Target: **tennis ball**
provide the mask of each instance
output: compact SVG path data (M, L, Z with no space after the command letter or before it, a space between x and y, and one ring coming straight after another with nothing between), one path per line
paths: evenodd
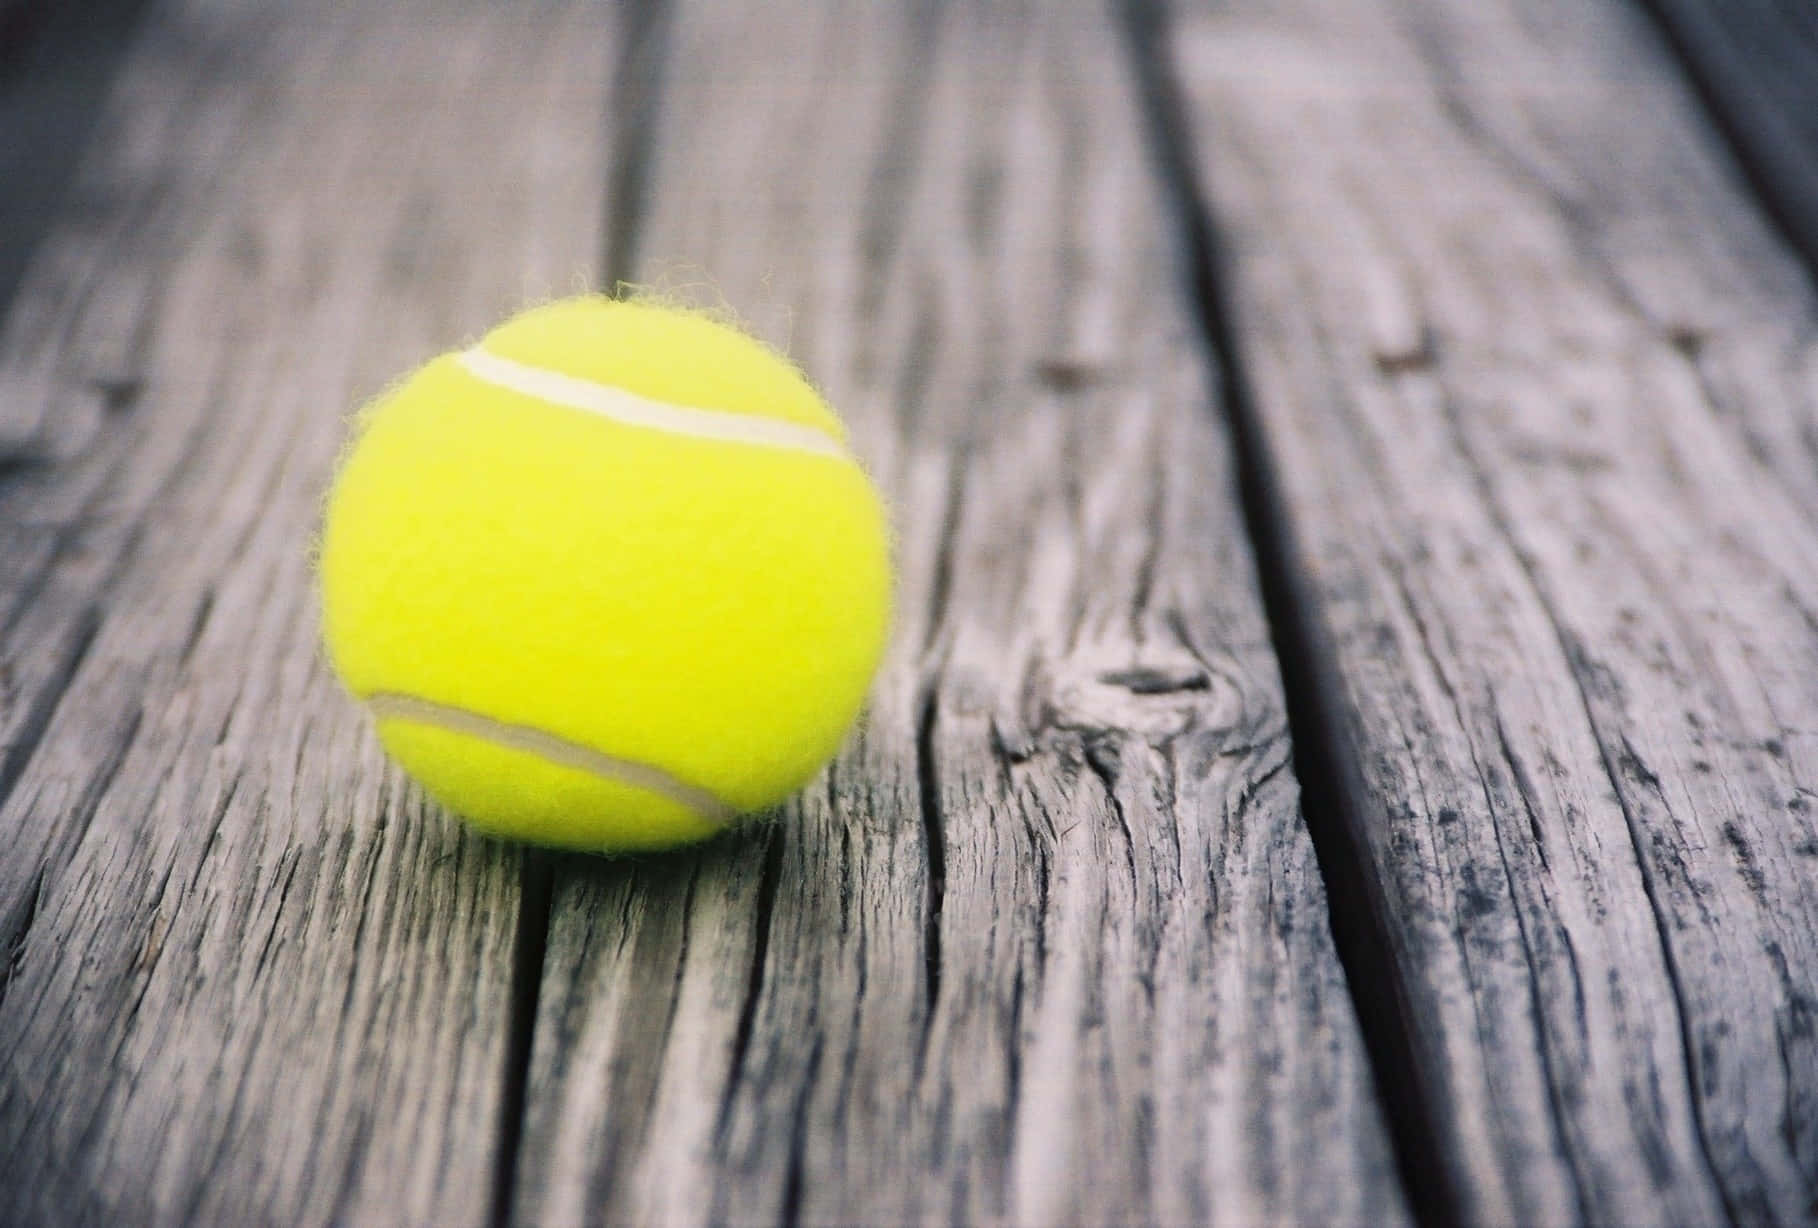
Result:
M711 836L737 816L773 805L807 782L835 751L858 713L886 640L891 582L887 522L878 494L850 452L843 425L792 364L744 334L694 311L586 296L547 304L507 321L471 349L437 358L370 407L329 493L320 560L326 645L339 676L373 713L384 748L440 802L484 830L541 844L607 852L671 847Z

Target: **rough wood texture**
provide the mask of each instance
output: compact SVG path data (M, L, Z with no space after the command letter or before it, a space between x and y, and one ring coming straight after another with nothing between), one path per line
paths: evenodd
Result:
M1818 501L1814 454L1818 319L1811 283L1752 202L1657 33L1637 9L1564 0L1238 0L1187 5L1172 38L1204 195L1228 257L1222 303L1289 544L1288 571L1357 839L1388 925L1420 1086L1434 1110L1427 1143L1457 1216L1480 1222L1812 1222L1818 1215Z
M636 235L635 277L667 284L705 278L824 382L896 503L902 577L896 642L863 737L777 825L691 856L639 864L558 863L516 1192L516 1218L536 1222L1394 1222L1404 1215L1326 921L1314 853L1298 820L1280 694L1221 435L1179 282L1122 43L1103 13L1086 6L702 3L673 14Z
M0 478L0 1021L0 1220L10 1224L101 1222L486 1222L506 1113L520 853L467 835L401 786L320 664L308 553L321 491L352 402L529 295L561 289L596 263L611 18L591 5L240 3L167 0L146 18L71 199L25 278L0 339L0 433L14 448Z
M1387 935L1390 981L1353 987L1406 1030L1377 1054L1415 1107L1409 1175L1443 1187L1436 1214L1485 1222L1818 1222L1818 313L1812 280L1762 216L1652 23L1616 0L1186 0L1158 56L1131 58L1109 12L1083 5L413 0L152 0L104 109L91 93L114 63L59 10L40 27L90 51L61 78L0 47L0 122L38 117L0 163L46 173L0 211L0 290L23 267L0 347L0 1222L1403 1221L1407 1218L1299 811L1275 660L1234 487L1247 474L1310 761L1355 842L1365 895ZM307 547L347 406L516 305L604 275L725 299L824 382L896 504L903 577L895 648L863 736L778 822L689 855L620 862L529 855L467 835L391 772L318 661ZM1769 10L1699 34L1694 0L1657 0L1786 219L1780 138L1752 144L1723 85ZM1193 220L1230 256L1205 321L1175 295ZM1244 377L1235 462L1199 338L1208 321ZM1163 104L1185 195L1172 197L1146 157L1139 85ZM40 215L74 161L46 135L101 114L97 139L48 229ZM1751 84L1784 100L1805 87L1787 59Z
M1759 184L1778 218L1813 267L1818 267L1818 75L1818 17L1808 0L1645 0L1667 30L1687 66L1705 92L1753 180Z

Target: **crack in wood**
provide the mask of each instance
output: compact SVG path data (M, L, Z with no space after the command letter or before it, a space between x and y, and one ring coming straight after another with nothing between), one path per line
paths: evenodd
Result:
M920 701L916 737L916 774L927 869L922 938L924 987L924 1010L915 1061L918 1080L925 1070L928 1048L941 1003L942 955L941 929L946 887L946 853L941 790L934 744L939 702L939 674L930 677Z
M1590 1221L1590 1204L1582 1158L1576 1149L1566 1144L1564 1134L1570 1119L1564 1103L1564 1093L1556 1069L1555 1039L1550 1035L1543 994L1545 980L1543 963L1536 956L1529 920L1501 828L1492 781L1477 762L1475 747L1471 749L1487 811L1491 814L1491 825L1511 912L1515 920L1524 959L1532 974L1528 980L1529 1010L1553 1119L1572 1180L1577 1215L1582 1222ZM1526 811L1530 824L1535 823L1531 807ZM1509 765L1518 776L1519 770L1510 758ZM1506 737L1500 745L1507 750ZM1501 733L1500 717L1496 726Z
M1637 817L1624 780L1626 774L1657 790L1659 782L1626 744L1622 755L1613 755L1598 722L1595 703L1584 679L1588 659L1580 645L1555 621L1582 703L1625 826L1659 940L1660 953L1676 1012L1674 1023L1678 1033L1687 1086L1695 1091L1689 1100L1700 1153L1730 1221L1739 1224L1741 1211L1726 1181L1717 1180L1718 1170L1705 1123L1702 1097L1696 1094L1700 1086L1697 1053L1689 1020L1689 1007L1671 936L1670 921L1661 902L1644 829ZM1536 592L1551 619L1554 615L1544 593ZM1538 577L1529 576L1532 583L1538 584Z
M747 1074L746 1062L756 1024L768 967L769 944L774 923L778 885L781 879L784 838L774 830L767 834L753 922L754 943L731 1046L728 1077L719 1107L715 1135L716 1141L723 1146L731 1124L734 1105L733 1093Z
M1196 181L1185 103L1165 64L1170 17L1160 0L1123 0L1122 17L1140 68L1141 92L1150 141L1187 246L1183 288L1197 316L1235 450L1239 500L1255 558L1267 621L1282 675L1294 769L1301 786L1301 809L1325 886L1331 929L1390 1128L1402 1189L1419 1224L1456 1223L1466 1203L1443 1162L1435 1131L1445 1128L1439 1098L1414 1056L1407 992L1389 946L1387 905L1366 867L1369 855L1356 834L1362 822L1353 753L1340 735L1327 696L1335 694L1340 680L1294 568L1293 531L1261 433L1261 421L1240 356L1220 242L1207 220L1212 215Z
M604 195L602 285L613 291L629 288L637 265L639 241L653 161L660 156L653 136L658 130L667 69L672 0L632 0L621 8L621 24L607 129L621 136Z
M509 1013L502 1074L503 1090L499 1099L498 1146L490 1221L494 1228L505 1228L511 1223L527 1107L532 1052L546 967L550 915L553 907L553 854L534 849L523 852L519 877L518 930L512 956Z
M816 1083L824 1051L825 1037L817 1029L807 1061L807 1074L797 1091L789 1125L789 1144L779 1221L787 1227L800 1223L804 1186L809 1127L808 1108Z
M28 890L24 894L25 903L18 918L9 924L4 954L0 959L0 1006L4 1005L8 988L24 956L32 925L38 914L42 901L46 869L41 865L33 876Z
M73 680L90 651L100 628L101 612L97 605L89 605L76 617L70 638L70 644L57 668L47 679L41 690L31 700L11 742L0 754L0 805L4 804L24 773L29 761L50 728L51 723Z
M1675 1007L1675 1019L1687 1086L1692 1092L1688 1104L1705 1170L1732 1223L1743 1213L1728 1182L1718 1179L1718 1168L1704 1118L1703 1098L1699 1095L1698 1062L1690 1020L1690 1009L1672 940L1670 920L1661 901L1643 824L1637 818L1625 784L1625 775L1656 792L1662 806L1668 808L1657 777L1636 754L1626 735L1619 732L1623 751L1614 755L1588 681L1599 672L1581 643L1567 628L1532 556L1525 550L1497 491L1493 476L1468 443L1457 403L1443 388L1439 400L1455 451L1478 490L1481 505L1515 561L1555 637L1620 810L1644 895L1651 911L1666 979Z

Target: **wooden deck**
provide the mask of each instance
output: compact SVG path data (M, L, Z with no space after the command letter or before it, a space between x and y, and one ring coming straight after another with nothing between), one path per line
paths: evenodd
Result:
M1173 0L1172 4L708 0L6 0L0 3L0 1223L474 1224L685 1223L1818 1224L1818 27L1801 5L1685 0ZM525 302L625 281L726 304L797 358L843 410L894 508L902 579L893 647L861 735L781 816L694 852L623 862L529 851L469 833L395 772L321 660L309 551L350 408Z

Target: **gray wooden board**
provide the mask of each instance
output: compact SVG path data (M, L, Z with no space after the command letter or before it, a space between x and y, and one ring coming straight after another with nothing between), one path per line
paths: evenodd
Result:
M901 576L894 644L861 737L776 822L691 855L622 863L573 858L557 862L514 1205L521 1222L1395 1222L1405 1215L1330 935L1313 850L1299 821L1280 690L1221 432L1119 31L1096 6L701 3L675 6L638 214L614 222L637 243L634 278L710 300L721 295L825 384L895 506Z
M1812 266L1818 267L1818 70L1818 14L1807 0L1647 0L1710 102L1752 178L1760 185L1774 212Z
M76 6L51 0L0 0L0 186L0 308L10 299L29 254L50 225L119 62L142 0L96 0ZM4 463L5 445L0 440L0 463Z
M1651 22L1634 7L1560 0L1234 0L1183 5L1170 44L1202 192L1225 255L1219 313L1234 341L1289 544L1288 569L1371 884L1387 917L1419 1082L1435 1110L1426 1139L1458 1216L1483 1223L1818 1221L1818 814L1818 304L1805 271L1768 223Z
M0 336L0 430L15 460L0 473L0 1009L0 1221L34 1222L485 1222L494 1194L506 1097L521 854L456 827L385 767L361 719L319 662L309 554L324 483L354 402L527 298L564 290L598 264L613 16L593 4L343 3L165 0L145 17L68 200L26 273Z

